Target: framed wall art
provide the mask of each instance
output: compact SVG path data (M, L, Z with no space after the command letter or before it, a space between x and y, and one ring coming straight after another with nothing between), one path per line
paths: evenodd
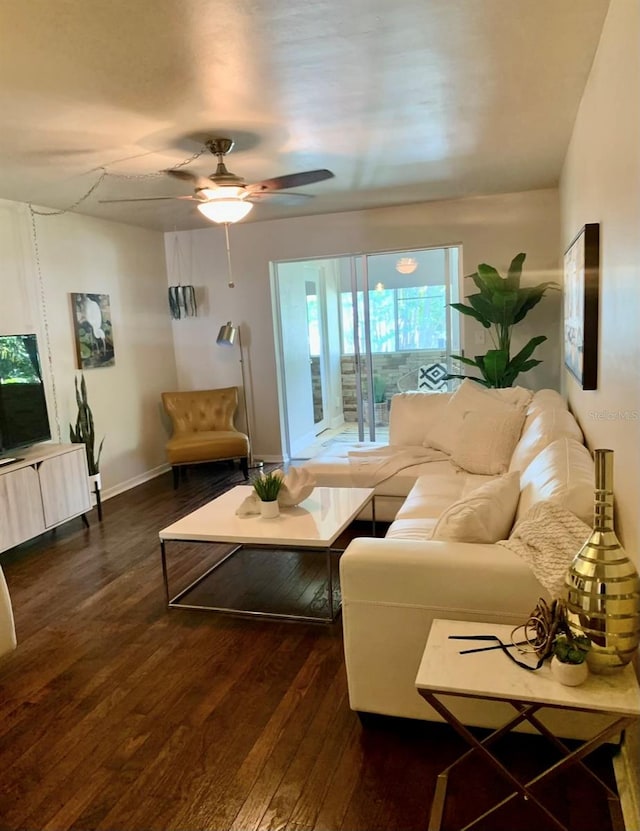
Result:
M567 368L580 384L583 390L593 390L597 388L598 350L599 267L600 254L599 233L599 224L592 223L584 226L572 242L564 255L564 279L563 288L564 310L564 360Z
M114 366L115 360L109 296L105 294L85 293L71 293L71 299L74 327L77 368L83 370L93 368Z

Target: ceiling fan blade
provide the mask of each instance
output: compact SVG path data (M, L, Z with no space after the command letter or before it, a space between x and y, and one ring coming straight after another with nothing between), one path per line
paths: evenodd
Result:
M253 184L246 185L246 189L250 192L273 191L298 187L323 181L334 177L333 173L326 169L319 169L317 170L309 171L277 177Z
M246 201L254 203L267 203L271 202L275 204L284 205L292 205L301 204L315 197L311 194L294 193L283 191L264 191L251 193L246 197Z
M174 200L202 201L190 195L186 196L173 196L151 197L126 198L108 199L103 199L97 201L100 203L108 203L131 202L151 201Z
M190 172L185 170L177 169L167 169L165 172L174 178L184 181L188 181L194 184L198 188L214 188L218 186L210 179Z

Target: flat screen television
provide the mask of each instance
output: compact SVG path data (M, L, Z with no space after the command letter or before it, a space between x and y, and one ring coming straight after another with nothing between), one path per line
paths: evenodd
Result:
M0 335L0 454L51 439L51 434L36 334L23 334L21 335Z

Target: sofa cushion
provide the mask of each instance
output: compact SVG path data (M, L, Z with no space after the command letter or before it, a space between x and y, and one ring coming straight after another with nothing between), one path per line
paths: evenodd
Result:
M527 409L527 416L537 416L542 410L557 409L561 409L568 410L568 406L564 397L557 391L550 389L542 389L534 393Z
M533 393L520 387L503 389L488 389L473 381L466 379L451 397L437 418L430 426L424 441L425 446L432 447L451 455L460 433L465 413L472 411L479 411L487 414L492 412L501 411L508 407L526 408L531 400Z
M547 500L570 511L588 524L592 523L594 487L594 464L588 449L575 439L563 437L554 441L539 453L521 474L520 481L521 493L516 515L517 520L524 516L535 503Z
M437 419L451 397L451 393L434 393L413 391L394 395L391 400L389 438L389 445L406 445L411 446L422 445L432 423Z
M466 413L462 423L462 428L452 450L451 459L457 465L467 471L478 474L492 475L505 473L508 469L514 448L518 442L525 418L525 408L508 406L498 411L487 413L483 411L470 411Z
M464 498L456 502L443 512L433 530L432 539L476 543L493 543L508 537L512 526L520 494L520 478L518 472L513 472L487 482Z
M403 505L398 512L396 519L421 519L430 518L436 520L445 509L463 495L465 480L464 474L458 475L450 462L446 462L448 474L435 477L427 473L416 480Z
M527 416L522 434L514 450L508 470L518 470L523 471L543 449L557 439L564 437L571 438L581 443L583 442L583 434L573 416L567 409L554 408L550 409L540 409L535 414Z
M410 519L396 519L391 525L384 536L390 539L423 540L430 540L437 520L433 518L414 518Z

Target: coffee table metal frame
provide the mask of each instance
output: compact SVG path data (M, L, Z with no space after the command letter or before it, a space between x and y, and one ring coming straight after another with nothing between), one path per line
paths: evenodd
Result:
M614 830L624 831L624 823L618 794L581 761L591 752L635 722L640 714L640 691L632 668L626 666L624 683L632 691L625 704L614 703L589 707L583 696L580 703L553 701L553 685L547 685L542 695L549 700L531 700L534 696L526 690L535 686L535 674L522 669L522 690L512 696L501 693L479 692L470 680L469 689L447 683L442 686L426 682L425 661L434 641L442 640L444 630L462 639L465 634L498 634L505 643L509 642L510 627L488 623L484 624L437 620L431 625L436 627L426 645L422 663L416 681L418 692L471 747L438 775L427 831L440 831L445 802L449 774L462 762L477 752L511 784L514 791L464 826L460 831L467 831L519 795L536 805L559 831L568 831L567 827L540 801L530 788L574 764L578 764L584 774L605 790ZM489 749L494 742L511 731L524 721L528 722L565 755L529 781L521 783ZM477 739L444 704L438 696L452 696L506 702L516 710L516 715L482 740ZM572 751L536 717L536 711L546 707L609 715L612 721L594 736ZM461 639L455 641L457 650L470 649L480 644ZM448 661L465 661L465 655L452 656L450 651L447 656ZM594 685L611 685L610 677L601 684L599 676L594 679ZM606 697L606 688L595 693ZM438 660L442 661L444 653L440 653ZM499 655L508 664L506 656ZM633 691L638 700L633 701Z
M334 599L334 570L332 560L332 554L343 552L332 546L346 525L338 528L327 546L315 545L303 545L278 538L277 542L268 543L248 542L234 542L231 550L172 598L170 593L166 546L167 542L184 542L204 544L224 544L230 540L216 539L215 529L211 529L211 537L207 539L190 539L184 535L172 537L168 528L160 532L161 560L165 597L168 608L175 608L212 611L242 617L262 618L303 622L331 624L337 620L342 605ZM181 599L202 582L244 547L254 549L277 550L289 550L297 552L311 551L324 553L327 573L327 617L244 609L222 606L182 603ZM371 502L371 522L372 536L375 536L376 527L375 508L375 497L373 489L365 489L369 491L356 511L356 515ZM247 486L239 486L236 490L247 490Z

